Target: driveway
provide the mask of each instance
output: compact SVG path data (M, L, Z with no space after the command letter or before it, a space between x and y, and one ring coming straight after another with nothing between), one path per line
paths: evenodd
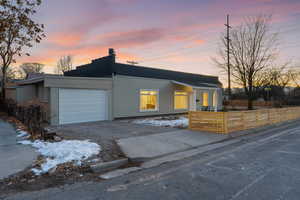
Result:
M145 136L141 136L122 139L119 139L117 142L120 147L127 157L132 160L139 161L144 161L158 157L164 156L170 154L184 151L198 147L214 143L219 142L228 138L228 135L224 134L216 134L204 132L186 130L178 129L178 130L165 133L158 134Z
M21 145L17 144L17 137L16 139L17 134L15 130L10 124L0 120L0 179L6 178L10 175L17 173L23 170L27 167L30 166L37 157L38 154L33 150L35 149L28 147L30 146Z
M128 120L118 120L116 121L106 121L98 122L63 125L55 127L57 133L67 139L78 139L83 140L88 139L101 145L102 149L102 152L100 156L103 161L111 161L125 156L136 161L141 161L177 152L220 141L225 139L229 136L225 135L208 133L191 131L185 129L181 129L168 127L154 126L139 124L135 124Z
M56 126L49 127L55 130L57 134L63 136L64 139L76 139L83 140L88 139L101 145L102 149L102 153L101 157L103 161L109 161L124 157L115 141L115 140L123 138L127 138L139 136L144 136L174 131L179 130L175 128L165 127L158 127L132 123L126 120L118 120L114 121L105 121L73 124Z

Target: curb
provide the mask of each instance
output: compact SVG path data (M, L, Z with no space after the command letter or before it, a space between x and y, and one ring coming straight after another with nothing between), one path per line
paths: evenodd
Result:
M141 166L141 168L146 169L154 167L170 162L172 162L195 156L196 155L203 153L220 148L239 142L241 140L233 140L232 138L232 140L221 142L199 147L189 150L184 151L177 153L172 154L165 156L160 157L143 163Z
M93 172L97 173L101 173L112 170L116 169L124 165L128 164L128 158L124 158L124 159L115 160L110 162L99 163L91 165L90 166Z
M130 173L135 172L143 169L139 167L129 167L131 168L120 169L106 173L99 176L101 178L106 180L118 177L129 174Z

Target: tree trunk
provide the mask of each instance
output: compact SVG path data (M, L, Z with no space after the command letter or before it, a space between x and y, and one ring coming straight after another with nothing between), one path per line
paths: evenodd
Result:
M253 102L252 98L249 98L248 96L248 110L253 110Z
M248 110L253 110L253 90L252 86L249 86L248 92L247 97L248 95Z
M4 101L6 97L5 91L6 79L6 74L4 71L3 74L1 82L1 99Z

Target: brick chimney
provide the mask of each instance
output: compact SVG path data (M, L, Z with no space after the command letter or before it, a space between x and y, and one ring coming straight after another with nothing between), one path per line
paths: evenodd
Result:
M109 48L108 52L110 57L112 57L113 62L115 62L115 58L116 56L115 52L113 48Z

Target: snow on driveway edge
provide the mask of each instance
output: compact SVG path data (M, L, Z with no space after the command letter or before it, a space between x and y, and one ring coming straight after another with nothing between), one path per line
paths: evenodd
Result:
M38 150L38 152L46 158L46 162L41 165L41 169L35 168L31 170L37 175L43 174L56 167L57 165L69 162L74 162L78 165L81 165L81 162L85 160L94 155L99 154L101 150L101 146L95 143L90 142L87 140L82 141L78 140L64 140L60 142L51 143L38 140L32 142L28 140L25 140L17 142L24 145L30 145Z
M150 118L146 119L134 120L133 123L138 124L142 124L156 126L173 127L188 127L189 119L185 117L180 117L180 118L173 120L168 120L160 119Z

